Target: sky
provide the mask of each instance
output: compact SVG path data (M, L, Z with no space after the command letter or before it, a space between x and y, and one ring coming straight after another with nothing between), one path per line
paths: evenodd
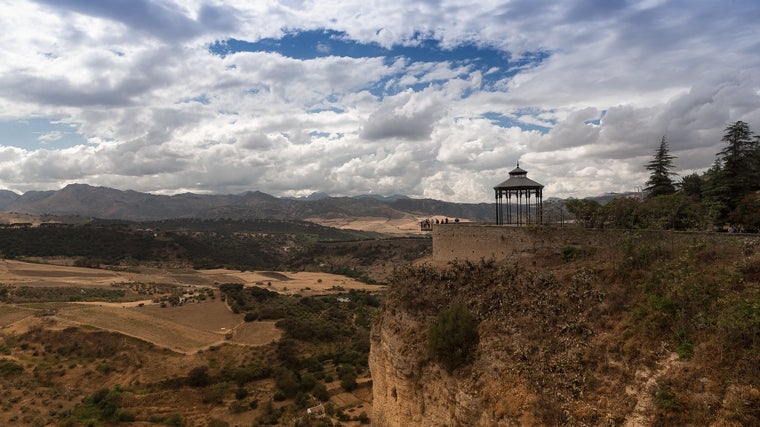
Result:
M359 0L186 0L0 0L0 188L14 191L57 190L73 182L160 194L234 194L257 190L277 196L303 197L319 191L335 196L398 194L457 202L493 202L494 188L518 164L544 186L544 197L587 197L641 189L649 176L645 167L665 136L679 176L702 171L714 164L726 126L741 119L760 133L760 3L756 0L511 0L507 1Z

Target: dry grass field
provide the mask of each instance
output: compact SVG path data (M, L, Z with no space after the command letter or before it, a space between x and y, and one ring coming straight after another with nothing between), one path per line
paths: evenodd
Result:
M420 229L420 222L426 219L444 221L448 219L444 216L419 217L409 214L401 218L369 217L335 218L328 219L322 218L308 218L307 220L324 226L342 229L360 230L400 236L417 236L427 234ZM454 218L448 218L450 221Z
M243 322L242 315L232 313L223 301L210 299L175 307L162 307L143 296L135 296L134 301L120 302L39 303L16 305L0 304L0 328L8 329L15 324L14 331L23 330L25 325L32 325L36 322L19 323L45 309L64 325L85 325L134 337L180 353L192 353L225 342L243 345L264 345L280 338L282 332L274 327L274 322ZM212 288L221 283L241 283L247 286L259 286L285 294L299 294L304 296L339 292L343 290L380 290L380 286L366 284L340 275L308 272L244 272L224 269L206 270L169 270L143 267L122 271L94 269L10 260L0 260L0 283L12 286L98 288L114 289L114 285L128 283L153 283L180 287L185 290Z
M253 322L246 322L235 328L231 342L238 344L251 345L264 345L277 340L281 337L282 331L275 327L275 321L257 321Z
M333 274L313 272L274 272L270 271L244 272L238 272L224 269L198 271L198 276L205 277L218 283L242 283L246 286L260 286L272 291L290 295L297 294L304 296L342 292L341 290L358 290L375 291L383 289L382 286L366 284L344 276Z
M259 286L282 294L307 296L358 290L382 290L382 286L370 285L339 275L317 273L264 271L249 272L221 269L205 271L132 267L122 270L105 270L74 267L59 260L38 260L34 262L0 259L0 284L12 292L27 286L45 295L58 289L73 289L75 295L98 295L99 290L124 290L124 301L86 301L34 299L10 304L0 302L0 347L9 354L0 354L0 362L13 361L24 368L21 374L0 379L0 425L55 425L61 414L81 406L85 398L103 387L126 386L140 393L126 393L122 404L141 420L166 418L180 413L186 425L207 425L210 417L236 425L248 425L265 410L246 408L241 414L228 409L235 401L233 387L200 389L167 385L184 377L195 367L207 365L217 372L224 366L237 367L270 357L283 333L274 320L243 322L243 314L234 314L220 296L218 286L224 283L240 283L247 287ZM369 388L361 387L354 394L333 390L334 404L340 408L371 412ZM260 399L264 408L274 392L273 379L267 379L249 384L250 400ZM184 295L189 301L177 306L159 302L169 295ZM82 356L99 352L100 344L114 353L106 356ZM208 403L215 392L224 396L222 402ZM343 425L360 425L354 421L347 421ZM288 402L276 402L279 407Z
M146 313L136 308L124 308L109 306L82 305L81 308L75 309L67 308L59 311L56 318L74 325L88 325L107 331L116 332L141 339L161 347L168 348L179 353L191 353L223 341L224 333L216 333L197 329L178 322L165 319L150 313ZM169 312L175 308L165 308Z
M34 314L35 310L28 309L5 304L0 303L0 327L13 324L23 319L31 316Z

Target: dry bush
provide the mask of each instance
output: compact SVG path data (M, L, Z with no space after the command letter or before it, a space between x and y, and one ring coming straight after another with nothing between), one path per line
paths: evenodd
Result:
M749 385L740 385L738 386L729 386L725 395L719 415L721 420L725 422L734 423L745 426L754 425L760 425L760 389Z

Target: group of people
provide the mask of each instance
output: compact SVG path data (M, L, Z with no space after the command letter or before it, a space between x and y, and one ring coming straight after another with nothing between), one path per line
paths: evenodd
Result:
M727 232L730 233L746 233L746 229L745 231L744 227L740 226L737 228L733 224L729 225Z
M429 219L429 218L420 222L421 228L421 229L425 230L429 230L432 229L432 225L435 224L448 224L449 222L449 218L441 219L436 218L434 219ZM452 222L457 223L459 222L459 218L455 218Z

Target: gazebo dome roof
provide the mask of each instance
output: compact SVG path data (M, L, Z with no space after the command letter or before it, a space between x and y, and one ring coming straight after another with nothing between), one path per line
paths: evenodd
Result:
M520 168L518 163L516 168L509 172L510 177L505 181L494 187L494 190L511 190L534 189L543 189L543 185L527 178L527 171Z

